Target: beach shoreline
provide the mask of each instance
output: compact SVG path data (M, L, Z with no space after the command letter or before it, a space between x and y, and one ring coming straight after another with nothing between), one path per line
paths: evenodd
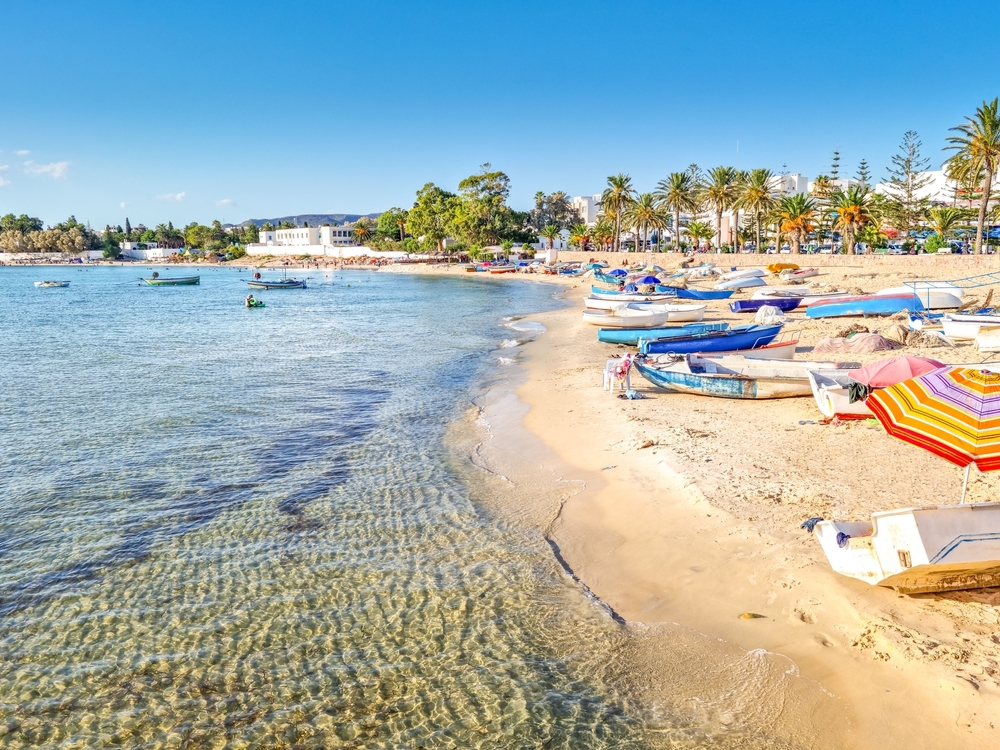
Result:
M552 523L542 529L560 562L627 627L643 633L636 689L648 706L685 696L685 685L670 667L683 657L718 679L700 686L700 697L733 689L734 653L787 661L801 681L786 684L772 675L774 664L756 675L764 698L729 718L740 731L777 738L797 746L842 748L945 746L960 741L967 747L994 747L1000 696L997 680L996 590L907 597L833 574L816 542L797 527L809 515L864 514L868 509L928 504L949 487L953 472L945 465L889 438L870 425L820 426L799 421L820 419L810 398L760 404L657 394L636 377L632 382L649 400L619 401L600 389L601 366L616 350L596 343L593 329L579 325L579 301L590 288L586 280L520 276L518 280L556 282L570 303L563 309L525 317L546 327L544 335L523 344L518 363L527 369L527 380L485 414L494 440L525 463L584 489L568 493ZM827 460L837 469L863 460L874 451L897 463L907 462L928 487L923 496L900 502L913 487L892 473L880 487L878 466L865 465L841 487L819 486L811 475ZM781 443L789 434L809 434L798 459L780 466ZM718 439L719 420L728 417L739 424L744 450ZM683 655L667 645L679 630L706 638L680 638L690 647ZM982 475L977 491L986 500L996 487L993 476ZM869 488L864 503L844 499ZM811 342L826 329L818 323L812 337Z

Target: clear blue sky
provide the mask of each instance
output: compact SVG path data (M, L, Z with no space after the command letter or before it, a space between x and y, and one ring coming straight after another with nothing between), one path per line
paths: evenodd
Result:
M740 167L786 168L812 177L828 169L832 151L839 146L846 173L865 157L880 179L905 130L916 129L937 167L947 130L1000 90L996 67L1000 3L971 0L955 5L919 0L717 2L460 0L266 3L248 1L64 2L12 0L4 5L4 40L0 48L0 212L29 213L53 224L71 214L100 228L107 224L230 220L313 212L372 212L412 204L414 192L428 180L450 189L486 161L511 175L513 206L527 209L536 190L599 193L609 173L628 172L639 190L651 190L658 179L695 161L704 167L735 163L738 141Z

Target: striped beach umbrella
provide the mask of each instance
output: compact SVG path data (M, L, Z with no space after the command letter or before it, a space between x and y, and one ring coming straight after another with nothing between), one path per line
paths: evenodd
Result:
M963 502L968 481L969 468L974 464L983 472L1000 470L1000 373L974 367L948 366L871 393L866 403L890 435L927 450L958 466L966 468Z

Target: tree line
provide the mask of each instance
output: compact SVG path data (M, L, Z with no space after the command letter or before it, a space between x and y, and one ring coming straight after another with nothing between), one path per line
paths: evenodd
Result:
M921 153L922 144L915 130L905 133L898 153L891 160L883 193L875 193L867 160L861 159L855 178L840 179L840 153L834 152L829 174L817 176L809 192L784 193L784 176L763 168L742 171L730 166L718 166L704 172L695 164L660 181L652 192L639 193L627 174L610 176L601 198L601 215L595 227L573 226L569 241L582 249L591 245L621 251L623 230L634 233L634 249L678 250L714 240L716 249L739 250L752 246L756 252L763 252L765 235L779 248L786 238L795 254L809 237L821 243L839 233L843 251L853 253L859 241L869 249L884 248L891 235L902 236L905 246L913 246L912 233L922 229L934 230L923 247L931 252L948 245L948 240L964 229L975 236L975 252L981 252L987 224L1000 221L1000 204L991 206L993 184L1000 159L1000 116L997 99L982 104L974 115L952 129L944 149L951 152L943 170L954 186L950 205L932 205L924 193L932 178L925 173L931 161ZM722 218L727 212L732 216L733 242L723 247ZM669 246L662 240L668 228L672 238Z

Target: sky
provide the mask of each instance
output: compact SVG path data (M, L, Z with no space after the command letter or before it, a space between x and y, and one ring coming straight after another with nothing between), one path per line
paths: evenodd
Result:
M880 180L905 131L917 130L935 169L943 159L947 131L1000 93L996 67L1000 3L969 0L952 6L920 0L711 2L492 0L368 0L364 2L184 0L137 2L7 0L0 63L0 213L26 213L53 224L71 215L100 229L106 224L229 222L305 213L368 213L412 205L415 191L429 181L451 190L486 162L511 176L511 206L527 210L536 191L598 194L611 174L628 173L640 192L687 165L761 167L813 176L829 171L832 152L840 149L842 174L853 174L863 157Z

